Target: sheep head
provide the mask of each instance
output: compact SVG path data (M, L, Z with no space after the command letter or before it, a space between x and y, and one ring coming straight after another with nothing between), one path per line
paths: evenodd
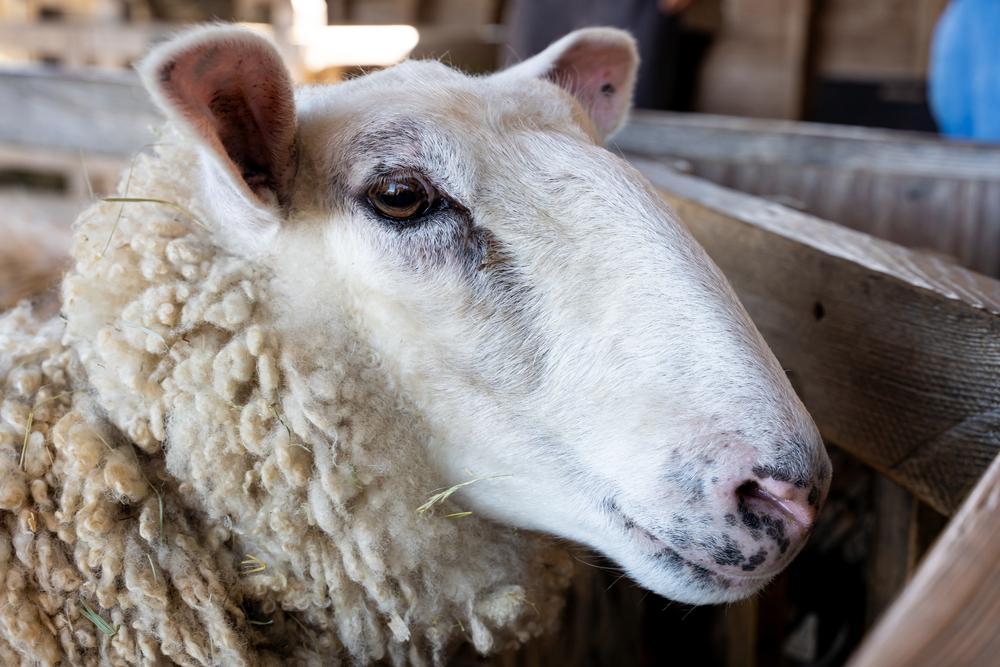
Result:
M610 556L641 584L665 596L694 604L735 600L759 590L802 546L828 488L831 470L819 434L778 364L719 271L641 176L600 144L624 122L638 61L631 37L613 29L582 30L567 36L534 58L492 76L470 77L436 62L409 62L341 84L294 89L277 53L266 39L227 27L194 31L154 51L141 68L147 86L164 111L197 148L201 204L219 247L259 268L267 280L272 318L284 340L320 367L348 339L371 348L392 409L419 419L421 458L447 486L478 479L455 495L468 510L509 525L576 540ZM302 382L299 401L306 406L317 385Z

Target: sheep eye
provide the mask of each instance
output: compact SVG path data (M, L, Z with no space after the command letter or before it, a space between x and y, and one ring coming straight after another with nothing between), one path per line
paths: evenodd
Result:
M423 178L416 174L409 173L402 175L390 175L380 179L370 187L367 194L369 203L378 214L396 221L412 221L428 213L437 203L438 195L435 189Z

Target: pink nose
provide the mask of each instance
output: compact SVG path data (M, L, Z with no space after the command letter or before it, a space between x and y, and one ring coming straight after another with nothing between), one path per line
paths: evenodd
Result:
M738 499L744 506L771 516L784 516L791 520L800 533L804 533L809 531L814 523L819 506L819 498L815 487L808 485L797 485L791 482L777 480L772 477L750 479L736 488Z

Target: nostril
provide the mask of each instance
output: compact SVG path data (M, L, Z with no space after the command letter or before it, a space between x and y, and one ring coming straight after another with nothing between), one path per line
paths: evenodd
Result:
M792 484L770 478L758 480L747 480L736 489L736 493L740 501L750 505L763 505L772 513L779 512L789 517L806 529L812 526L815 518L815 509L808 501L807 494L801 489Z

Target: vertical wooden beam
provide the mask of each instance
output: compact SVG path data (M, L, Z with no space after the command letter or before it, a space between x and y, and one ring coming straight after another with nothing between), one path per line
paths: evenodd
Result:
M702 68L698 104L699 110L715 113L795 119L801 116L812 11L812 0L728 0L723 6L723 24Z
M916 44L913 67L915 71L926 73L929 69L929 61L933 35L937 23L948 4L949 0L919 0L915 25L915 38Z
M787 37L785 43L788 76L784 118L795 119L802 119L805 107L811 36L811 28L813 24L814 0L793 0L793 4L785 17Z
M993 462L930 553L910 584L851 660L848 667L939 667L943 665L961 665L965 667L993 667L1000 656L1000 515L1000 456Z
M758 598L754 597L731 605L727 606L724 613L725 625L724 630L726 643L725 660L725 667L757 667L757 644L759 611Z
M868 572L866 626L872 626L902 590L912 573L911 568L915 561L915 527L918 503L913 495L886 477L877 476L874 485L875 524L870 551Z

